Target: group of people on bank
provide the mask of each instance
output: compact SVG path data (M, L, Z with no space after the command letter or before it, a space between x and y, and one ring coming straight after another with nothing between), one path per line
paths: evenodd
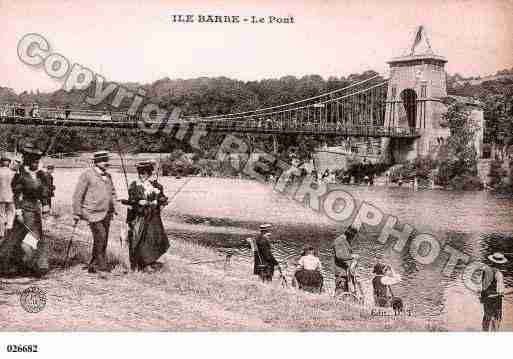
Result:
M359 256L353 250L358 232L354 227L348 227L344 233L336 238L332 244L334 273L335 277L335 295L343 292L356 293L358 289L356 275ZM324 281L322 273L323 267L320 259L313 246L307 245L297 263L293 278L293 283L297 283L298 287L307 290L316 289L318 293L322 291ZM273 227L269 224L260 225L260 234L255 241L250 241L254 257L254 274L259 276L265 282L271 282L274 274L275 266L281 269L279 263L273 255L270 242ZM372 282L375 302L377 306L385 307L390 306L394 297L390 286L397 283L401 280L391 267L378 262L374 268L373 272L375 276Z
M162 264L156 261L169 249L169 241L164 229L161 217L161 208L167 205L168 200L164 193L163 187L155 177L155 161L140 161L135 166L139 177L128 186L128 199L121 202L128 207L126 220L129 228L128 232L129 256L131 269L151 272L160 268ZM88 222L93 238L93 245L91 259L87 268L90 273L106 273L112 269L106 258L106 251L109 235L110 224L114 216L118 214L117 198L114 184L109 169L110 154L105 151L95 152L93 159L93 166L82 173L78 180L72 199L72 206L75 225L80 221Z
M38 277L48 273L50 258L49 242L43 233L43 216L50 212L51 200L55 193L51 166L47 166L46 171L39 168L43 152L29 142L22 148L22 163L14 170L10 159L3 154L0 158L0 276L30 273ZM161 265L158 260L169 248L169 242L161 218L161 209L169 203L163 187L155 177L156 164L152 161L141 161L136 164L137 178L128 185L128 199L120 202L127 206L129 256L131 269L152 272L159 269ZM81 221L87 222L93 237L92 256L87 268L90 273L105 273L111 270L106 257L106 252L111 221L119 212L115 187L109 170L110 156L106 151L95 152L92 160L93 164L80 175L72 199L72 209L75 226ZM335 280L335 292L354 292L358 285L356 275L359 256L354 251L358 231L350 226L344 233L336 238L332 245ZM483 330L498 329L502 318L502 298L504 294L504 282L500 267L509 262L503 254L495 253L487 257L492 268L491 272L483 273L482 281L488 285L481 291L481 301L484 309ZM254 241L250 241L254 257L254 274L259 276L264 282L272 281L276 267L281 271L280 264L274 256L271 245L273 227L269 224L262 224L260 228L260 234ZM313 247L307 246L298 261L294 279L302 289L315 287L323 291L323 266ZM373 269L372 287L375 306L386 307L394 305L394 296L391 286L402 280L388 264L376 263ZM28 236L35 240L35 246L25 240Z
M46 171L39 169L43 152L29 142L22 150L22 164L15 170L10 166L11 160L5 156L1 157L0 178L0 276L26 274L38 277L45 275L50 269L49 263L50 259L49 242L43 232L43 218L50 210L51 200L55 192L52 173L54 167L48 166ZM161 208L167 204L167 198L164 193L163 187L155 178L155 161L143 161L136 164L138 179L133 181L128 188L128 199L121 202L128 207L127 216L130 266L134 270L154 271L162 266L156 261L169 249L169 241L165 232L161 218ZM112 269L107 261L106 252L111 221L119 213L115 187L109 170L110 154L104 151L94 153L93 164L80 175L72 198L72 208L75 228L80 221L87 222L93 237L92 256L87 268L90 273L105 273Z
M490 271L483 271L482 278L483 287L480 293L480 300L483 305L483 312L482 329L486 331L499 329L502 319L502 299L505 294L504 281L501 267L509 262L503 253L495 253L487 257ZM352 227L348 227L344 233L336 238L332 244L334 273L335 277L335 295L342 293L356 293L358 289L357 274L357 268L359 257L353 250L357 237L358 231ZM392 307L396 314L403 312L403 304L401 299L395 296L392 290L392 286L402 281L401 276L389 265L379 262L374 265L372 272L374 276L371 282L375 307ZM254 274L259 276L263 282L270 282L273 278L275 267L279 268L280 264L273 255L271 245L272 227L268 224L260 225L260 234L255 241L250 241L254 257ZM297 264L293 279L298 285L300 289L308 290L312 288L317 288L320 294L323 286L322 263L312 246L306 246Z

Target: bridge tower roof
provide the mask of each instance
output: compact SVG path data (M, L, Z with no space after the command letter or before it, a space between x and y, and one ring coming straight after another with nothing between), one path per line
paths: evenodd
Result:
M402 56L392 58L392 59L387 62L390 66L401 66L412 62L433 63L441 65L445 64L448 61L445 57L435 54L431 47L431 45L424 26L421 25L417 28L411 45Z

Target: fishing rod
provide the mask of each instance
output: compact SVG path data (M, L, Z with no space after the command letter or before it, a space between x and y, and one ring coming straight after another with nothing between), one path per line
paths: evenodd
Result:
M191 179L192 181L192 177L189 177L173 195L172 197L168 199L168 203L172 201L185 186Z
M203 264L216 263L226 261L226 259L220 259L216 260L202 261L191 262L188 264L194 265L199 264Z
M123 172L124 178L125 183L127 191L127 196L129 196L129 187L127 173L126 168L124 163L124 159L122 154L121 147L119 142L119 138L116 137L116 141L119 157L120 155L121 167ZM120 247L123 247L123 242L121 237L121 235L119 239L120 241Z
M121 147L119 143L119 139L116 137L116 141L118 152L120 158L122 171L123 171L125 183L127 190L127 194L128 192L129 187L128 183L128 180L126 168L124 163L124 159L122 154Z

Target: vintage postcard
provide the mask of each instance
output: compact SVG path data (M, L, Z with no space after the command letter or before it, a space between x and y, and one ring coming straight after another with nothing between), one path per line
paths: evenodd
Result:
M333 1L160 0L134 1L0 0L0 331L5 332L196 332L252 332L345 331L354 332L513 331L513 2L509 0ZM11 342L0 352L38 352L36 344Z

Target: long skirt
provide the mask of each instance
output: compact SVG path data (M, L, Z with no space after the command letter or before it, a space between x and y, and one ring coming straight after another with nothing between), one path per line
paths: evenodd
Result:
M310 270L302 269L295 272L295 277L301 288L313 288L321 290L323 285L323 279L322 275L319 271L315 270Z
M129 247L131 268L138 270L142 269L148 265L156 262L169 248L169 241L164 229L159 211L152 211L144 216L138 216L130 223L129 238Z
M8 238L5 239L0 246L0 273L9 274L15 274L29 270L34 272L39 275L45 274L49 269L48 256L49 258L49 248L48 241L43 237L42 222L42 216L40 211L29 211L23 210L23 224L15 219L13 229ZM27 254L22 248L22 243L29 232L37 241L37 248L34 253Z

